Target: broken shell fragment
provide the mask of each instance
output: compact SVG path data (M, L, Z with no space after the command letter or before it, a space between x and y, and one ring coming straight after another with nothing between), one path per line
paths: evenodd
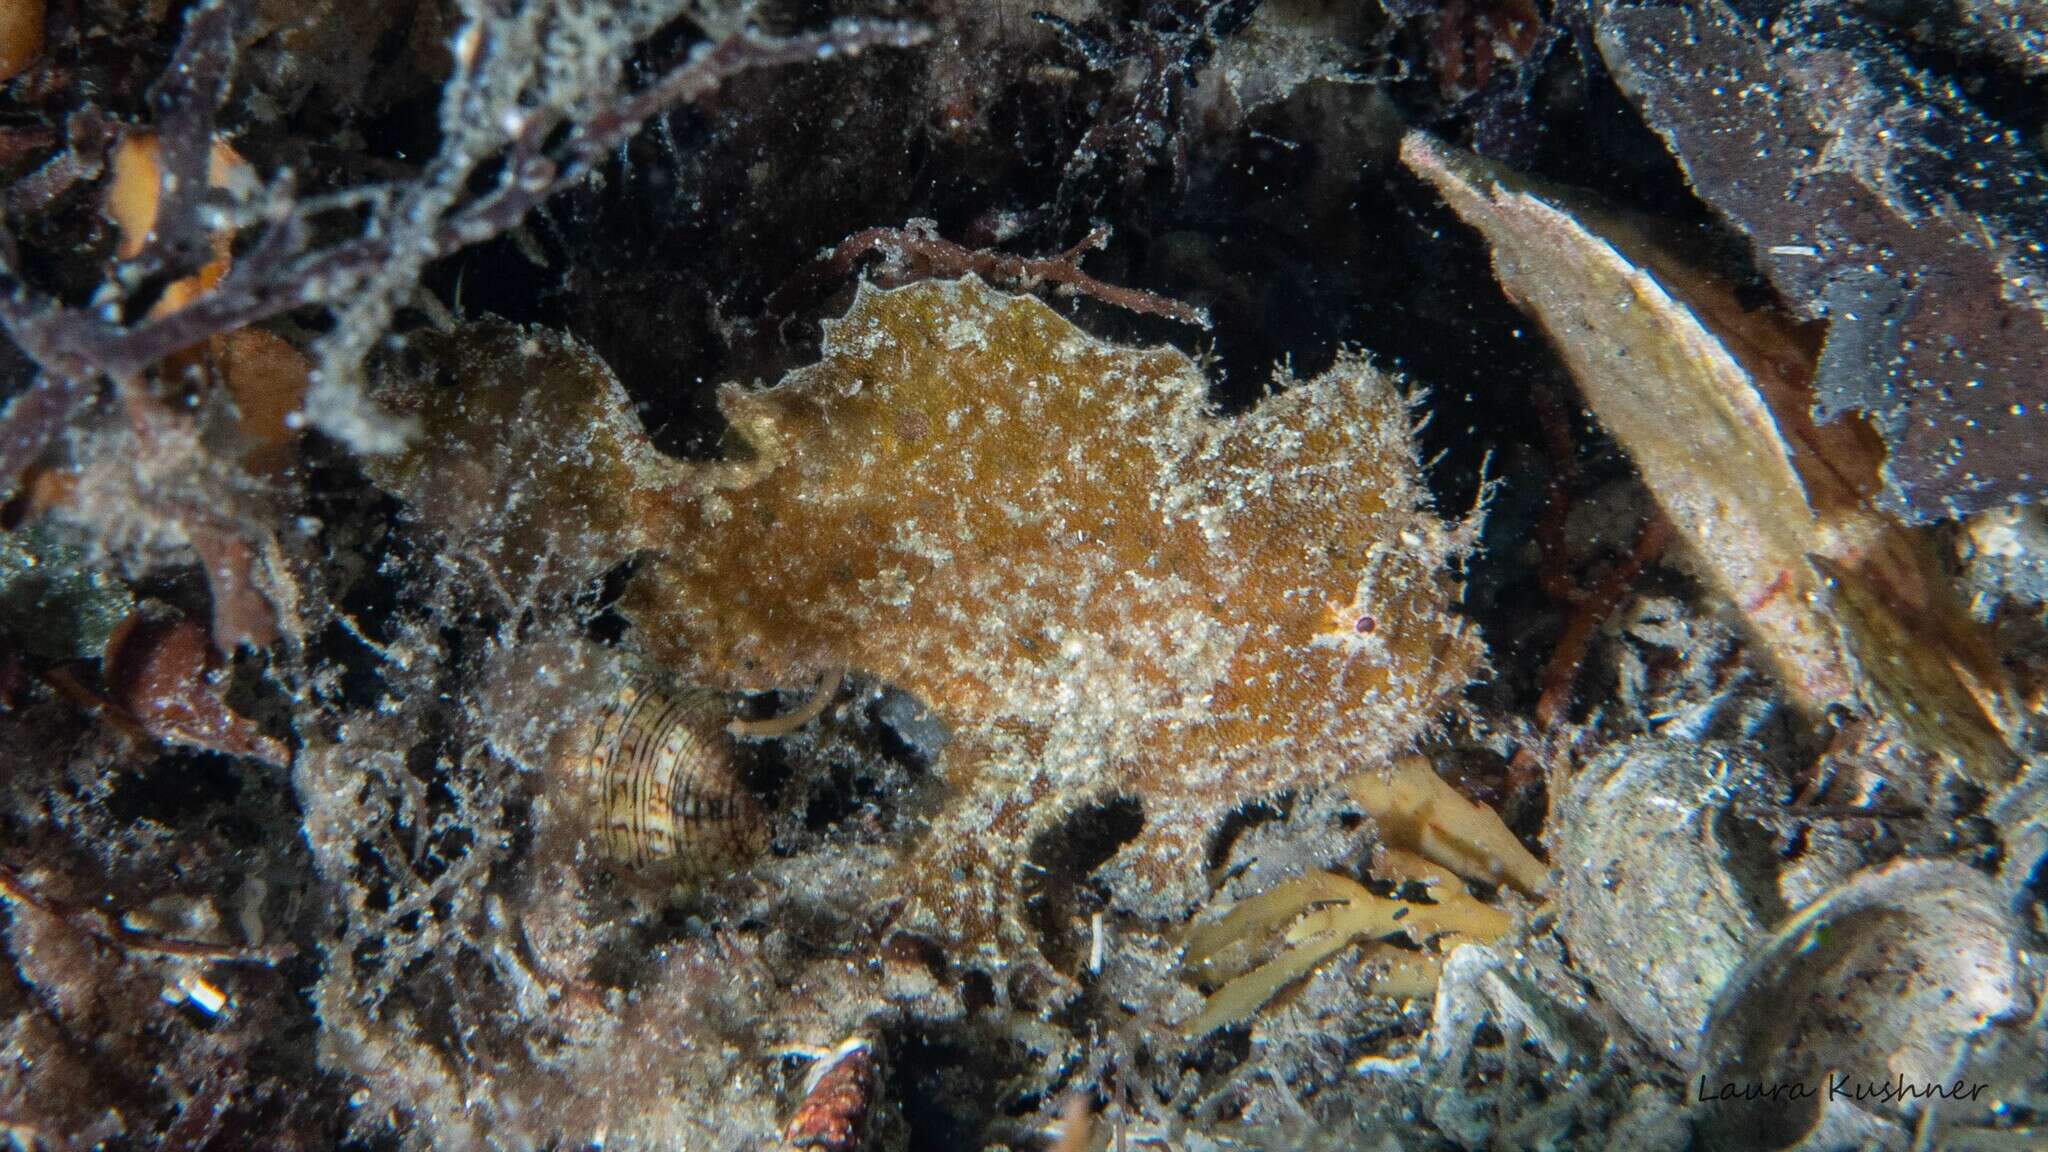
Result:
M1771 773L1737 746L1646 738L1612 747L1588 764L1561 800L1551 843L1558 866L1561 930L1579 967L1607 1003L1662 1051L1689 1061L1716 993L1785 911L1769 870L1775 856L1768 832L1743 818L1744 807L1775 808L1784 789Z
M1883 462L1879 445L1853 421L1817 426L1810 417L1816 353L1785 319L1741 310L1728 288L1660 250L1623 222L1491 164L1411 132L1401 154L1491 246L1495 271L1507 294L1541 322L1591 408L1627 450L1707 580L1742 614L1794 699L1813 712L1845 704L1896 717L1919 744L1949 757L1979 783L2000 783L2013 772L2008 744L2015 725L2010 684L1981 631L1967 616L1927 541L1886 517L1873 503Z
M1955 1083L1954 1071L1971 1038L1997 1020L2025 1013L2032 1007L2014 951L2015 927L1989 879L1953 861L1907 860L1857 874L1777 930L1726 983L1711 1012L1701 1050L1700 1127L1708 1148L1761 1150L1792 1147L1818 1130L1857 1132L1909 1120L1942 1088L1943 1115L1992 1105ZM1750 1085L1795 1084L1814 1087L1813 1094L1763 1107L1740 1095Z
M681 879L705 879L752 859L766 847L766 815L742 782L723 731L724 713L716 696L707 692L668 693L645 681L635 681L607 701L594 719L575 725L565 736L565 750L557 761L565 777L574 781L597 832L596 841L605 858Z
M820 1059L807 1077L804 1097L783 1131L786 1148L793 1150L816 1150L820 1152L857 1152L866 1142L879 1079L875 1047L869 1041L857 1037L844 1040L832 1054Z
M1458 216L1483 233L1492 250L1495 273L1510 297L1542 322L1590 407L1628 451L1668 517L1698 555L1708 578L1743 614L1776 662L1791 694L1820 707L1853 696L1855 678L1836 633L1820 609L1824 583L1804 558L1818 547L1814 513L1784 434L1741 362L1659 278L1626 257L1610 240L1512 174L1414 132L1403 143L1403 161L1435 186Z

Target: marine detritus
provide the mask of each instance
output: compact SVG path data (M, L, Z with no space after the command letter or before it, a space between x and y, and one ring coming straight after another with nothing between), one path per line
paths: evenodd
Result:
M2048 766L2048 530L2043 529L2041 220L2048 28L2025 5L1666 2L1206 0L375 0L0 4L0 899L0 1140L14 1147L946 1150L2021 1147L2048 1126Z

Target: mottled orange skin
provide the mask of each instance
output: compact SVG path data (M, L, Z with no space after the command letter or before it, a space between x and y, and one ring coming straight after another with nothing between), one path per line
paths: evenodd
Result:
M1478 665L1478 640L1450 614L1446 532L1425 512L1406 405L1388 382L1354 358L1231 419L1208 415L1204 378L1178 351L1125 349L1091 339L1040 302L965 280L862 293L849 315L828 327L825 359L764 392L727 391L722 400L751 483L679 498L673 488L636 489L640 542L658 553L624 601L645 642L664 661L727 687L790 685L835 666L865 671L916 693L955 729L944 775L957 801L937 818L911 878L926 930L948 935L1002 911L1029 836L1079 805L1123 794L1142 802L1147 826L1121 860L1153 893L1126 892L1135 908L1166 915L1191 896L1204 839L1229 810L1259 794L1328 781L1404 748Z
M492 337L469 355L495 383L394 400L424 413L429 445L392 473L417 507L472 534L490 518L431 511L448 503L504 506L508 538L470 537L521 572L541 555L582 572L634 552L644 563L622 602L643 651L685 679L726 690L797 686L832 668L867 673L917 694L953 732L939 768L943 794L895 879L903 903L893 923L997 965L1033 951L1017 915L1027 846L1079 807L1124 795L1142 805L1145 827L1106 867L1123 910L1177 922L1204 895L1202 850L1227 813L1253 798L1326 784L1406 750L1481 664L1480 641L1451 611L1453 534L1427 512L1406 404L1390 383L1355 356L1233 418L1208 413L1203 375L1176 350L1123 348L1092 339L1036 299L998 293L971 279L861 292L847 316L828 325L823 359L765 391L726 390L727 460L693 465L660 458L627 423L618 386L537 335ZM571 443L529 443L562 426L583 429Z

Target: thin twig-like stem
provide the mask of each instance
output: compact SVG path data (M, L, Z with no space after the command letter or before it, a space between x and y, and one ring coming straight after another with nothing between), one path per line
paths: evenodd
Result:
M1206 310L1147 291L1108 284L1087 274L1078 266L1083 254L1106 245L1110 229L1098 226L1078 243L1053 257L1027 258L990 249L972 249L917 228L871 228L848 237L826 257L827 268L844 277L863 256L878 255L884 259L889 279L899 281L976 275L995 284L1028 290L1041 283L1052 283L1110 305L1141 314L1158 316L1205 329L1211 325Z
M1630 554L1575 605L1551 658L1542 674L1542 691L1534 710L1539 725L1546 730L1554 726L1568 705L1581 666L1591 646L1594 634L1619 604L1640 573L1661 556L1672 535L1671 523L1658 512L1643 523Z
M209 191L215 112L227 95L237 55L234 34L238 6L234 0L204 0L187 12L184 33L169 64L147 94L154 116L160 179L152 234L136 259L145 267L178 276L190 275L211 258L212 236L198 212Z
M0 323L52 382L49 401L87 390L85 383L98 376L135 377L166 356L210 337L304 307L345 303L360 292L401 243L418 243L418 236L379 214L354 238L314 250L307 246L313 231L307 211L287 194L268 196L277 206L255 241L218 285L179 310L127 324L116 307L71 308L27 286L10 260L0 265ZM537 116L509 147L504 178L497 188L447 214L425 237L435 259L509 231L545 199L576 184L649 118L674 103L697 100L738 74L755 69L855 55L870 48L915 45L929 36L921 26L881 21L843 21L827 32L776 38L740 33L692 55L687 62L574 129L553 158L539 154L550 125ZM221 44L232 13L227 0L217 0L194 10L178 57L212 67L232 59L232 42ZM0 428L0 463L33 457L64 422L50 423L46 399L38 399L16 420L13 405ZM218 85L210 81L159 86L164 99L180 92L181 113L209 126L212 117L183 108L218 98ZM178 196L160 203L159 239L172 249L179 214L189 210ZM178 174L180 195L204 195L206 147L202 147L196 181ZM169 139L164 140L166 189L171 188L172 165L191 166Z

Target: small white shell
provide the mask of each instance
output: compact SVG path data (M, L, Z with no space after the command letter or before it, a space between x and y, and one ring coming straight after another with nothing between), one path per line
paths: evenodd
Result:
M604 703L596 715L569 732L559 764L581 796L583 810L596 826L596 842L607 859L685 879L709 879L748 861L766 848L766 813L741 781L723 725L724 711L718 698L707 692L668 693L645 681L634 681Z
M1970 1092L1957 1057L2000 1020L2023 1019L2033 1012L2033 997L2015 949L2018 931L2000 891L1988 878L1953 860L1904 859L1858 873L1760 940L1717 998L1707 1023L1697 1072L1701 1087L1694 1113L1702 1146L1715 1152L1789 1148L1906 1146L1917 1117L1938 1100L1943 1122L1983 1123L1989 1118L1999 1093ZM1809 1097L1776 1105L1740 1096L1749 1085L1796 1084L1815 1088Z
M1775 886L1775 845L1739 813L1744 804L1765 812L1777 806L1783 785L1738 745L1663 739L1641 739L1611 747L1593 760L1560 797L1551 835L1552 859L1559 861L1560 928L1580 969L1610 1005L1658 1048L1685 1063L1695 1054L1709 1007L1726 979L1751 955L1783 910Z

